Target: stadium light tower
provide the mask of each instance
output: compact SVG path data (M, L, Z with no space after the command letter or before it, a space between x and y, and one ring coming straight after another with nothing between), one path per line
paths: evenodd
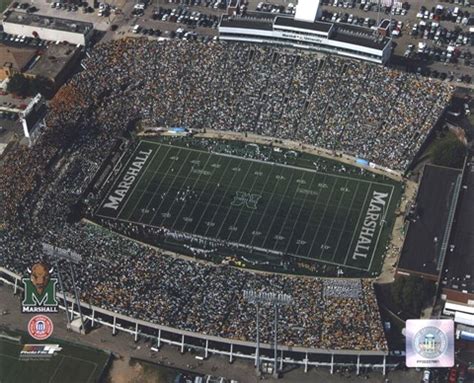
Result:
M76 287L75 277L75 273L74 268L72 264L78 264L82 261L82 257L78 254L70 250L64 249L57 247L51 245L47 243L42 243L42 249L45 254L54 259L59 281L60 287L62 291L65 308L69 327L72 319L73 319L74 311L72 308L71 313L71 319L69 316L68 306L59 267L59 260L62 259L68 262L71 275L73 283L73 287L75 299L80 317L82 328L85 334L85 329L83 317L80 303L79 294Z
M256 351L256 359L255 363L258 376L260 373L260 357L259 324L259 305L270 305L274 306L274 362L273 373L276 378L279 374L277 362L278 353L277 349L278 343L278 339L277 332L278 330L279 306L286 306L291 304L292 300L291 296L282 293L264 292L252 290L244 290L244 299L256 306L256 342L257 346Z

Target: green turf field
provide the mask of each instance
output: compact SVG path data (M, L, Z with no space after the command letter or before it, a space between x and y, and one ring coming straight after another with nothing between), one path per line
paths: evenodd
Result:
M96 382L102 374L109 358L109 354L103 351L52 339L42 342L35 341L24 334L20 334L24 336L21 343L6 339L0 337L0 382L5 383L33 382L40 383L46 382L51 383L81 383ZM24 348L24 343L39 344L59 344L62 350L48 360L20 360L20 351ZM12 334L11 335L19 336L19 333Z
M394 208L400 198L399 185L390 180L324 172L292 165L269 162L160 142L143 140L139 142L132 154L123 164L106 196L97 209L95 216L157 227L163 227L174 233L185 233L185 236L231 244L237 248L301 260L309 260L363 272L377 270L380 266L380 256L392 221Z

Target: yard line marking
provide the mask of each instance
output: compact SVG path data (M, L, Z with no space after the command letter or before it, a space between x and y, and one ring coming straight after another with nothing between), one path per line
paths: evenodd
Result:
M270 234L274 223L277 216L277 214L274 214L273 217L271 224L270 223L269 229L265 237L263 243L262 241L262 246L264 246L266 241L267 241L268 237ZM287 194L292 181L294 176L294 173L292 173L290 179L288 183L287 181L287 186L285 190L285 195ZM282 197L278 206L278 209L276 209L275 213L279 211L284 200Z
M169 148L163 157L160 163L155 169L151 178L150 176L150 180L147 186L143 189L139 199L133 210L130 214L128 218L130 218L133 214L136 208L136 206L138 206L141 204L137 203L142 201L144 195L149 194L148 189L152 182L154 181L156 174L159 174L159 169L161 169L161 167L165 162L171 149L172 148ZM144 209L144 210L148 209L155 195L155 194L161 185L164 179L164 176L160 181L158 185L152 193L151 192L152 196L148 201ZM143 218L144 213L142 213L138 221L139 222L141 222Z
M300 207L297 217L295 221L296 222L295 225L298 223L302 212L305 206L306 198L308 197L307 193L304 198L303 202ZM295 235L294 229L293 231L292 229L291 234L288 240L288 243L285 249L285 253L287 253L289 246L290 248L291 242L291 241ZM317 176L313 175L309 187L310 191L311 190L314 180L318 178ZM318 197L319 195L321 193L318 193ZM311 217L312 216L308 217L311 218Z
M165 194L168 194L172 187L175 183L177 178L176 176L180 173L184 166L186 164L190 154L189 152L188 154L183 162L182 162L180 167L176 174L170 183L170 184ZM166 198L163 198L160 203L148 224L150 224L153 222L161 207ZM176 155L177 156L179 157L179 155L183 149L180 149ZM167 177L169 173L169 170L168 170L165 177ZM157 189L154 194L155 195L158 189Z
M122 219L129 223L133 223L144 226L158 227L162 228L163 226L154 225L144 222L140 222L135 219L131 220L132 219ZM254 212L255 215L262 220L266 217L262 213ZM213 207L218 208L220 204L213 203L209 203L209 207ZM103 215L97 214L96 216L108 219L117 219L115 218L111 218ZM329 228L329 226L325 226L323 225L320 227L325 228ZM189 233L193 235L195 234L193 233Z
M276 196L280 197L284 197L286 196L282 193L274 191L262 191L263 194ZM186 180L187 179L193 181L195 180L195 178L190 176L184 176L176 175L175 177L178 179L182 179ZM337 206L337 203L332 204L330 203L328 204L320 203L318 204L322 206L335 207ZM166 172L162 172L158 171L157 174L159 175L163 175L163 177L166 177ZM303 198L299 198L293 197L297 201L303 201L304 199ZM142 192L145 190L138 188L138 185L136 191L140 191ZM359 212L359 209L353 208L349 210L352 210L358 212ZM217 203L213 205L217 206Z
M57 373L59 368L64 360L64 357L61 355L59 355L61 358L60 362L59 362L50 378L48 381L50 383L53 379L54 377Z
M349 219L350 214L349 213L346 217L343 227L339 235L339 237L332 257L331 259L333 262L336 254L337 254L337 250L339 246L341 238L342 238L343 234L345 231L346 226ZM350 207L349 206L349 211L350 211L352 207L359 189L360 183L357 182L356 185L356 191L354 192Z
M227 194L233 183L235 176L238 172L234 172L234 173L231 180L228 184L225 191L216 208L211 218L212 223L213 222L218 211L220 211L223 200L224 201L225 197ZM206 209L202 215L202 217L204 217L207 210L210 205L214 205L209 202L208 201L208 206L207 204ZM244 160L240 159L239 164L235 166L240 168L241 164ZM206 236L210 228L210 226L208 226L204 235L205 236ZM216 188L210 200L211 201L214 195ZM200 223L202 221L199 221L199 225ZM192 234L196 235L195 233Z
M132 189L128 194L128 196L125 202L122 206L118 214L117 213L117 217L120 216L123 210L128 203L128 202L130 198L134 193L135 190L137 186L141 181L142 178L146 173L148 169L148 168L153 161L151 160L150 160L143 171L141 171L140 176L135 181L135 183ZM158 148L155 153L153 157L154 158L159 150L159 148Z
M194 204L193 208L189 216L192 217L192 213L193 213L199 200L213 175L216 170L216 168L214 168L211 173L211 174L206 177L208 177L206 181L205 187L202 190L200 195L197 200ZM177 213L176 218L173 223L170 227L171 227L172 230L176 224L176 223L180 217L183 210L187 203L183 203L179 212ZM200 172L198 176L194 179L191 180L194 181L192 185L193 192L197 183L201 178L202 176L202 172ZM209 161L212 157L212 152L211 154L207 156L207 159L205 163L202 167L202 170L206 170L205 169ZM182 187L187 187L186 180L185 180L182 185L180 189L180 190L184 188ZM185 232L185 228L188 223L189 222L186 222L184 227L183 227L182 231ZM192 173L192 167L188 175ZM199 154L198 159L199 161L200 156ZM220 160L219 158L218 161Z
M238 241L240 243L246 231L249 224L250 223L255 212L255 210L252 210L252 211L249 218L248 219L246 224ZM263 188L261 191L262 194L263 192L266 188L271 175L272 175L274 167L271 167L267 177L264 184Z
M311 210L311 212L307 222L306 221L305 227L302 234L300 239L304 240L303 239L311 222L313 217L314 211L317 205L321 195L323 194L321 188ZM294 254L298 254L299 250L300 250L301 244L298 244L298 246ZM320 183L322 183L326 184L326 180L327 176L326 174L323 179ZM333 188L336 182L337 184L337 177L334 182L333 186Z
M189 161L192 165L191 168L184 178L184 181L180 184L178 185L179 189L178 188L177 192L181 191L186 184L192 172L193 167L194 169L194 164L191 163L194 159L190 161ZM178 179L179 179L178 175L181 171L183 166L187 163L189 158L189 154L186 158L179 171L175 176L173 180L173 186ZM175 203L179 203L178 202L175 196L172 201L171 204L168 209L168 212L171 212ZM162 217L160 221L160 226L166 218ZM159 209L164 202L164 197L158 208ZM197 158L195 159L199 160L201 153L199 153ZM181 209L183 208L184 204L182 204ZM200 175L195 179L197 179L202 175ZM178 153L179 155L182 151L182 150ZM154 214L156 215L158 211L159 210ZM168 175L168 170L167 173ZM170 190L172 189L171 187Z
M376 252L381 233L383 231L383 227L384 226L380 225L379 231L372 255L367 271L369 271L371 269L373 260ZM388 203L387 204L384 215L383 214L382 220L385 221L388 211L388 210L390 206L391 200L393 193L394 187L393 185L389 185L391 186L391 191Z
M140 206L140 204L143 198L143 196L147 194L148 190L148 188L153 180L156 173L163 163L170 149L169 147L166 153L158 166L154 169L153 174L150 178L148 182L146 182L147 184L143 190L143 191L139 189L139 191L142 191L142 194L141 194L127 218L129 219L134 213L137 206ZM152 159L153 162L157 154L160 151L161 147L158 147L158 149ZM144 214L142 213L138 221L142 220ZM148 203L145 208L145 209L148 208Z
M275 251L270 249L252 246L229 241L228 244L236 247L237 248L244 248L250 251L250 249L259 251L263 253L270 253L278 255L283 255L283 252ZM297 258L305 259L318 262L330 264L337 266L342 266L338 263L334 263L334 262L317 259L311 257L301 256L296 254L290 253L287 255ZM215 243L219 243L219 239L215 237L208 237L196 234L194 234L194 237L205 240ZM359 267L348 265L343 267L354 269L361 271L368 271ZM135 223L137 222L130 221L125 219L117 218L118 221L129 223ZM147 224L148 226L156 228L162 228L159 226L151 224ZM113 231L113 229L107 229Z
M231 226L235 226L238 221L240 217L242 212L245 208L243 205L239 210L238 216L237 217ZM255 177L251 187L249 193L253 193L253 189L259 177L260 176L255 175ZM233 231L229 230L229 234L227 236L226 240L227 242L230 236L231 236L232 232ZM257 171L260 172L262 167L261 163ZM225 222L226 221L222 222L225 223ZM254 172L255 174L255 171Z
M348 265L347 264L347 258L351 249L353 241L358 229L360 220L362 216L362 213L367 210L365 208L364 210L365 203L366 205L367 198L371 189L372 185L369 185L369 187L367 190L365 198L360 210L360 211L356 226L355 227L348 250L347 249L346 255L344 261L344 266Z
M212 199L218 187L214 187L210 198L208 202L205 203L205 206L204 210L201 215L197 224L192 232L193 233L196 231L205 215L205 213L209 206L210 202ZM229 166L232 162L228 160L226 166L224 170L221 174L217 183L219 185L222 181L223 176L225 175ZM203 189L191 213L191 217L199 203L200 204L204 204L204 202L200 201L204 193L205 189ZM187 222L183 228L183 232L185 229L187 224ZM206 182L206 186L207 188L207 184Z
M222 230L224 226L225 221L226 221L229 214L233 207L231 206L233 205L229 205L227 212L222 222L222 224L217 234L216 233L216 238L218 238L220 233ZM249 172L252 167L251 164L248 168L246 173L244 177L242 177L242 179L237 190L241 189L244 183L247 178ZM221 203L223 201L227 192L226 193L223 197L222 196Z
M117 168L121 163L123 159L123 158L127 152L128 148L125 148L125 149L116 163L112 168L112 169L107 177L103 182L101 188L98 190L100 191L107 184L109 180L112 176ZM98 205L101 206L101 205L102 204ZM138 144L137 145L138 147ZM136 148L135 149L136 151Z
M307 254L308 256L310 255L315 242L318 237L318 234L321 227L321 225L324 219L325 213L326 215L327 207L329 205L326 205L324 209L322 214L320 224L319 222L317 230L314 236L309 250ZM337 183L337 179L336 181L333 185L329 196L326 202L328 202L330 201L336 185ZM316 258L319 259L320 259L320 257Z
M324 241L323 246L326 246L328 240L330 236L334 226L335 220L336 222L337 214L338 212L343 199L344 199L345 194L346 193L341 190L341 196L338 202L338 204L334 213L330 228L325 240ZM319 258L322 259L324 255L325 247L323 247L322 251ZM346 188L348 182L347 179L344 185L344 188ZM347 216L346 219L347 221Z
M104 202L109 195L110 195L113 188L119 181L121 178L120 176L124 173L127 166L124 166L122 170L119 175L116 179L114 183L113 181L108 191L105 195L101 203L97 206L99 206L96 211L96 214L103 206ZM126 165L130 164L130 163L136 152L141 145L140 141L136 146L134 150L131 155L126 162ZM111 217L109 216L109 218L113 218Z
M298 182L297 184L294 193L291 199L291 202L290 207L287 213L279 231L277 235L280 236L284 230L286 223L291 212L294 204L295 200L298 200L295 197L297 193L299 186ZM279 241L275 239L275 242L272 248L274 250ZM302 202L304 206L304 204L307 197L305 193L305 195ZM310 186L312 185L314 178L313 176ZM291 233L289 239L288 237L288 242L291 237ZM298 176L300 176L299 173Z
M259 230L263 220L267 215L267 211L274 197L276 187L273 187L272 190L271 194L266 205L265 204L264 212L263 212L255 231L261 231ZM250 242L250 246L253 246L253 243L256 237L254 234L252 237L252 239ZM277 176L281 176L281 173L282 169L280 169L280 171L277 175ZM272 172L273 170L275 168L272 168Z
M226 153L220 153L212 152L216 155L242 160L267 164L270 165L274 164L276 166L304 171L312 173L316 173L324 176L328 174L327 173L310 168L302 167L274 162L250 158L245 158L230 154ZM389 183L384 183L366 180L357 178L358 176L353 177L338 175L340 174L330 173L332 177L352 180L356 180L360 182L373 184L384 185L389 185ZM207 153L209 152L203 150L191 148L183 148L191 151L203 152ZM152 143L156 144L156 142L145 140L141 140L144 142ZM176 147L176 145L164 144L159 144L165 146L171 146ZM315 155L315 157L322 158L319 156Z

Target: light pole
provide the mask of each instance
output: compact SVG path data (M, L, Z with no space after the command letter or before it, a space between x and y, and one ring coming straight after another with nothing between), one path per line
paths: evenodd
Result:
M82 260L82 256L68 249L64 249L57 247L51 245L47 243L42 243L42 249L45 254L54 259L57 270L60 287L62 291L66 312L68 314L68 306L65 293L63 284L60 273L59 262L57 262L61 259L65 260L68 262L71 274L75 299L78 309L79 314L81 321L82 329L85 335L85 327L81 307L80 301L79 294L76 287L75 276L74 268L72 264L79 264ZM68 325L70 325L71 321L68 316L68 321ZM74 311L72 309L71 316L72 320Z
M260 357L259 320L259 307L261 304L272 305L274 308L274 348L273 375L277 378L279 374L277 361L278 355L277 344L278 338L277 334L278 328L278 306L285 306L290 304L292 300L291 296L281 293L275 293L271 292L269 293L253 290L243 290L244 299L251 303L256 305L256 345L257 343L256 352L256 359L255 363L256 365L257 375L260 375Z

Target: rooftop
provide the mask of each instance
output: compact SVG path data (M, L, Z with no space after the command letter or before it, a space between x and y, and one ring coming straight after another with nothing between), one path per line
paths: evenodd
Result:
M64 68L74 56L77 49L75 46L68 44L52 44L40 55L40 59L28 70L28 74L45 77L55 81L55 80Z
M4 22L6 22L18 24L51 29L85 34L86 33L93 28L93 24L91 23L74 20L43 16L15 11L11 11L4 19Z
M378 49L382 49L389 43L389 39L385 37L380 36L376 37L374 30L367 28L359 26L349 24L345 24L335 23L335 32L331 39L342 42L364 46L369 48Z
M24 48L19 48L0 44L0 67L9 67L14 70L18 71L22 71L28 63L32 60L36 53L36 49Z
M237 17L227 16L223 15L220 25L222 27L241 28L266 30L273 31L272 23L272 19L257 18L247 17Z
M282 26L309 30L323 32L328 33L331 28L332 28L333 24L331 23L317 21L315 22L309 22L297 20L293 19L293 18L277 16L274 23L275 26Z
M439 274L437 267L438 256L441 249L451 203L455 189L456 182L461 170L430 165L426 165L424 170L414 208L409 216L410 220L406 237L402 250L398 267L404 270L436 276Z
M473 223L474 211L474 163L470 162L467 166L461 188L459 198L456 215L449 244L452 247L447 250L446 260L442 282L442 286L445 287L474 294L474 227Z
M390 41L388 38L381 36L376 36L374 30L368 28L346 24L315 21L317 22L309 22L297 20L291 17L281 16L276 16L268 13L263 16L256 12L243 16L223 16L220 27L241 28L271 31L279 27L283 27L295 29L296 34L302 30L318 32L326 35L324 37L334 41L338 41L379 50L383 50Z

